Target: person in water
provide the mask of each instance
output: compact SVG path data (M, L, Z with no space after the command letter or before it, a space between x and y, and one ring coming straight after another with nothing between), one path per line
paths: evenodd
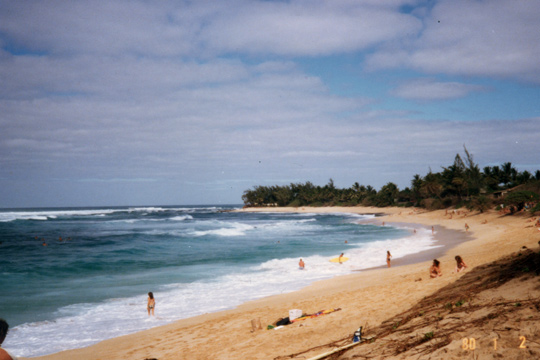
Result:
M152 292L149 292L148 295L148 299L147 306L148 314L150 317L150 315L154 316L155 302L154 296Z
M387 251L387 258L386 256L387 267L390 268L391 266L391 260L392 256L390 252L391 251Z
M338 261L341 265L343 263L342 258L344 257L344 253L341 253L338 259Z
M9 327L8 323L3 319L0 319L0 346L1 346L7 335ZM0 360L16 360L16 357L15 357L11 355L4 349L0 347Z
M301 259L300 258L299 265L299 267L302 271L305 267L305 264L303 260Z
M456 265L455 272L458 273L464 270L468 267L467 266L465 262L463 260L458 254L456 257L455 255Z
M429 270L430 276L431 278L435 278L443 275L440 267L440 263L436 258L435 260L434 258L433 263Z

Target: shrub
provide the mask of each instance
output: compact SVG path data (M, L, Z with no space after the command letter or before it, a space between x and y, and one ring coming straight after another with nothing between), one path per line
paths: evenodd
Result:
M298 199L293 200L290 204L289 202L288 207L298 207L302 206L302 204L300 200Z
M517 211L522 210L525 206L526 203L531 202L537 202L540 197L537 193L530 191L516 191L507 195L504 200L504 204L508 206L513 206L517 207Z
M423 207L424 207L429 210L436 210L444 208L443 202L439 199L436 199L430 198L428 199L424 199L422 202Z
M482 213L486 210L488 210L492 205L492 204L491 200L487 197L483 195L480 195L480 196L473 198L471 202L471 207L478 210Z

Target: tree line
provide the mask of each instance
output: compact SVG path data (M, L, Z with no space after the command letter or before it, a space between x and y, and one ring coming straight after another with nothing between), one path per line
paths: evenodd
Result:
M302 206L371 206L380 207L391 206L420 207L432 210L453 207L466 207L483 211L495 205L508 207L513 212L526 208L534 212L540 211L540 169L533 174L526 170L519 172L509 161L498 166L487 166L482 169L475 163L471 154L464 147L465 153L463 157L458 153L452 164L437 172L430 171L423 177L418 174L413 176L410 186L400 190L396 184L389 182L378 190L369 185L361 185L357 181L349 188L337 188L331 178L325 186L317 186L308 181L304 183L293 183L281 186L256 186L252 189L243 191L242 199L246 207L277 206L297 207Z

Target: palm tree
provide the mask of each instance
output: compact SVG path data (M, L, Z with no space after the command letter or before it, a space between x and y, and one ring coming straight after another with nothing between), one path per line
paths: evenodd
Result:
M498 178L498 174L496 174L494 169L499 167L493 167L487 166L483 168L482 176L483 174L483 183L487 188L487 189L491 191L497 191L499 182Z
M501 182L503 182L508 189L510 183L514 180L517 173L517 170L512 166L511 162L506 162L501 165Z
M479 193L483 185L482 180L482 175L478 165L474 163L473 156L468 151L464 145L464 150L466 155L465 164L466 162L465 176L467 188L467 196L476 195Z
M516 180L516 181L518 185L527 183L528 182L532 179L532 174L526 170L517 175Z
M441 199L441 195L443 188L441 184L439 179L440 175L439 174L435 174L430 171L424 178L424 181L421 189L424 194L428 197L436 197Z
M423 181L420 175L419 174L415 174L411 182L412 192L415 201L411 201L416 205L418 205L420 201L421 197L421 189L423 185Z

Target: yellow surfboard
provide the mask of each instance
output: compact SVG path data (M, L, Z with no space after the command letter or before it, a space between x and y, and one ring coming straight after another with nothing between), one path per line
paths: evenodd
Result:
M330 259L330 262L337 263L339 263L340 262L340 258L338 257ZM346 262L346 261L350 259L347 257L341 257L341 258L341 262Z

